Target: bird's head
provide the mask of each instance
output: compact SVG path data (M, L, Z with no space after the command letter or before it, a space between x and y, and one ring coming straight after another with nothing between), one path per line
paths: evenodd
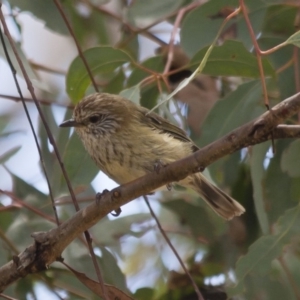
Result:
M129 117L126 105L125 100L119 96L105 93L95 93L84 98L77 104L74 110L72 118L63 122L59 127L74 127L81 137L84 134L92 135L99 137L108 134L113 134L124 125L125 119Z

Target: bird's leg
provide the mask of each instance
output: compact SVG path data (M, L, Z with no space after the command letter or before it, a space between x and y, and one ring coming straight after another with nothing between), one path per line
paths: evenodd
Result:
M96 196L96 204L99 205L102 197L109 192L106 188L102 193L97 193ZM122 211L121 208L119 208L115 210L114 213L112 213L110 214L116 217L120 215Z
M160 171L160 170L168 165L168 164L163 163L162 160L159 159L155 161L154 166L154 170L158 175ZM166 188L169 190L167 191L171 191L172 187L172 183L168 183L166 186Z

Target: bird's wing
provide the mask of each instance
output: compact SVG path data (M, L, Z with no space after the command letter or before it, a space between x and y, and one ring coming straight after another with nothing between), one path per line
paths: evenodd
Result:
M141 107L141 121L149 126L162 132L168 134L176 139L178 139L184 142L188 142L191 143L191 144L193 151L197 151L199 149L187 135L184 130L174 125L154 112L149 113L149 110L145 108Z

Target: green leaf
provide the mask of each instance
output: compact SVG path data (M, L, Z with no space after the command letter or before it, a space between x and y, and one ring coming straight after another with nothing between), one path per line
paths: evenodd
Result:
M300 205L297 205L297 206L287 210L285 212L278 220L275 228L276 230L276 235L279 236L284 237L286 241L287 241L294 236L299 236L300 220Z
M38 133L40 146L43 157L43 161L49 178L50 178L50 183L52 178L58 179L57 173L55 168L59 169L57 160L51 149L49 147L49 140L48 135L42 122L39 117L39 124ZM41 108L53 135L55 139L59 150L61 150L59 141L56 137L57 133L61 134L62 130L58 128L58 127L55 121L53 111L51 106L42 106ZM63 142L65 144L68 139L69 134L68 133ZM52 190L54 191L56 190L56 186L52 183ZM68 132L67 128L65 131Z
M140 86L139 84L137 85L132 87L124 90L119 93L119 95L123 97L128 99L137 104L140 104Z
M287 147L291 144L291 141L287 139L277 140L275 143L276 151L276 155L271 159L266 173L265 188L265 199L268 209L268 216L271 224L277 220L281 216L283 212L295 205L295 201L298 202L299 200L299 193L295 193L295 189L294 184L299 189L299 179L297 178L292 179L283 172L281 166L280 166L282 158L283 153Z
M272 236L268 235L260 238L249 247L248 253L237 261L236 270L236 277L240 283L250 274L254 274L258 275L263 276L267 275L270 271L271 266L271 262L278 257L281 253L283 245L281 243L280 237Z
M300 30L298 31L287 39L286 43L288 44L292 44L298 47L300 47Z
M126 80L126 77L122 68L117 73L103 89L103 92L108 93L117 94L121 92L124 88L124 84Z
M158 73L163 72L163 67L164 69L163 62L163 58L160 56L154 56L142 62L141 66L145 68ZM128 81L127 86L130 87L139 84L141 80L142 80L151 75L151 72L148 72L141 68L134 68L128 79Z
M152 84L143 85L140 92L141 94L140 104L145 107L149 109L153 108L157 102L158 94L159 96L159 91L155 83L150 83ZM134 68L128 79L127 87L131 87L139 84L144 79L152 75L144 70L140 68ZM147 69L159 73L163 72L164 65L163 62L163 58L160 56L156 56L148 59L144 61L141 65Z
M67 28L54 3L54 1L50 0L45 0L41 1L37 0L10 0L9 3L13 6L19 7L21 11L28 11L38 18L45 22L45 25L50 29L54 31L58 32L62 34L68 34Z
M48 196L37 189L32 185L29 184L25 181L19 177L13 174L11 174L14 184L14 192L17 197L21 199L24 199L29 196L33 196L37 199L38 199L40 203L44 206L46 201L48 200Z
M253 198L254 196L254 201L256 213L257 217L259 221L261 230L265 235L269 233L270 229L268 218L265 208L266 206L264 200L264 195L265 195L263 187L264 187L265 172L264 163L266 157L266 153L270 146L269 142L268 142L257 145L255 145L252 149L250 157L250 166L251 176L254 193Z
M15 46L18 54L30 79L32 82L33 86L43 90L48 91L48 87L47 83L44 82L40 80L40 79L36 74L28 60L28 59L22 49L20 43L15 43ZM23 78L23 74L18 62L6 36L5 35L3 36L6 47L13 66L15 69L18 75ZM6 56L3 47L0 47L0 56L5 60L6 60ZM10 71L9 76L12 76Z
M214 225L203 207L197 206L184 201L185 200L173 200L171 201L166 201L162 202L163 206L164 206L176 213L180 218L181 222L189 226L193 235L194 235L196 239L201 238L210 239L215 237L215 230Z
M280 94L280 99L284 99L293 95L296 88L294 77L295 75L294 65L290 65L289 67L284 68L279 72L277 73L276 80L276 87L279 88ZM294 45L287 45L286 47L280 48L276 51L268 56L268 59L275 69L280 69L284 65L288 66L290 61L294 54ZM284 43L285 39L279 34L271 33L267 35L263 35L259 40L259 42L261 49L270 49L277 46L279 44Z
M155 1L151 1L137 0L132 3L129 8L128 14L128 18L136 20L136 22L142 21L144 26L148 23L153 23L153 21L161 18L169 14L179 8L183 1L184 0L173 0Z
M76 187L76 185L89 185L91 181L92 181L99 171L99 169L90 157L88 153L85 149L80 139L75 132L68 141L65 150L63 154L63 159L64 165L68 175L73 187ZM60 180L61 180L62 187L65 187L64 180L61 174ZM60 191L63 192L65 188Z
M116 49L112 47L104 47L96 47L89 49L84 52L84 56L91 71L94 76L98 74L108 74L112 73L115 69L123 65L123 64L132 61L128 54L121 50ZM91 81L84 64L78 55L73 61L70 66L67 74L66 81L66 86L67 92L71 99L73 103L77 103L84 95Z
M14 156L21 148L21 146L17 146L13 148L6 152L2 155L0 157L0 164L2 164L7 161L10 157Z
M86 45L91 38L93 39L93 45L111 45L111 33L107 29L107 20L105 15L106 14L94 9L91 9L84 14L82 9L78 9L78 6L72 1L65 1L61 3L64 7L64 11L68 13L68 19L71 24L72 28L75 33L77 39L81 45Z
M134 295L134 298L138 300L150 300L154 299L155 290L150 288L144 287L146 288L141 288L137 289Z
M107 281L110 282L124 292L128 292L125 277L117 263L117 259L113 256L111 252L106 249L105 247L101 247L101 251L102 253L100 261L103 272Z
M238 41L230 40L226 40L222 46L216 46L212 51L203 70L203 73L214 76L239 76L253 78L258 78L260 75L256 57L248 51L242 43ZM197 67L202 60L208 48L206 47L200 50L192 59L190 63L191 66ZM275 76L275 71L267 59L262 59L265 75L271 76Z
M151 220L151 215L147 213L137 213L139 214L134 214L123 217L119 217L116 219L110 220L107 218L103 219L94 226L91 230L94 236L97 236L97 232L101 231L101 237L99 237L99 241L103 244L107 245L107 246L116 244L122 236L133 233L134 236L138 232L132 232L131 229L132 225L142 223ZM144 232L142 229L141 231L143 234Z
M233 7L237 5L237 1L224 0L222 1L210 1L202 5L188 13L184 19L182 23L182 27L180 33L181 40L181 44L185 52L191 57L198 51L203 48L207 46L211 45L217 34L223 21L223 18L212 17L217 16L220 10L224 7Z
M259 36L261 34L263 26L264 26L265 18L267 11L268 5L267 1L261 0L247 0L246 3L247 9L247 13L250 20L251 26L255 36ZM245 18L240 14L236 21L237 22L233 25L235 28L237 37L235 38L243 43L245 47L249 50L253 49L253 42L249 33L249 28L245 21Z
M19 299L22 298L23 298L24 295L35 295L34 286L34 280L28 276L29 277L23 278L24 280L17 281L15 289L15 292ZM34 298L36 298L35 296Z
M32 244L32 239L31 234L34 232L43 231L47 231L52 229L56 226L53 223L33 214L28 215L22 212L14 221L8 229L6 234L9 238L15 245L17 249L25 249L31 242Z
M208 115L202 127L202 136L199 142L202 145L206 145L253 119L263 113L265 109L263 107L261 100L262 89L261 88L261 82L257 80L242 84L234 91L229 94L223 99L218 101Z
M300 140L295 140L297 141L292 142L284 151L282 155L281 162L281 167L282 171L287 173L289 176L294 177L299 177L300 175L300 162L299 158L300 148Z
M283 276L283 273L277 270L268 276L256 276L246 277L245 284L246 288L244 291L242 284L236 289L229 288L227 291L227 295L228 299L255 299L259 295L265 295L264 298L270 300L281 300L283 299L296 300L293 290L289 289L286 281L282 280ZM232 296L239 294L243 294L241 297L234 297Z
M160 93L157 87L158 86L150 86L152 87L142 89L141 94L141 99L140 101L141 105L149 109L152 109L156 104Z
M182 23L182 27L180 33L182 46L187 55L191 57L201 49L210 45L211 45L217 34L224 19L221 12L229 8L233 8L238 7L239 3L235 0L225 0L221 1L209 1L188 13ZM256 35L261 32L267 7L266 2L259 0L246 1L248 16L250 19L251 25ZM226 35L226 30L231 34L233 30L237 31L234 34L238 36L238 40L244 43L248 48L252 48L252 43L247 26L242 16L237 16L236 18L229 21L223 31Z
M238 260L236 266L236 277L239 281L234 289L240 290L240 287L246 276L253 275L264 276L270 273L272 261L281 255L283 247L288 244L293 236L298 236L300 223L300 207L299 205L289 210L277 221L276 234L263 236L254 242L249 248L248 253Z
M278 5L272 5L271 0L268 0L268 7L264 22L263 30L262 34L271 37L278 39L278 38L282 39L290 37L295 31L295 24L294 24L297 13L297 8L294 6L290 6L283 4L281 0L273 0L273 2L278 1Z
M51 204L51 200L49 194L45 194L37 189L36 189L34 185L28 183L22 179L15 175L11 173L11 176L13 180L14 188L14 194L18 199L22 201L26 201L26 203L32 207L34 207L46 215L53 216L53 208ZM25 211L21 210L21 213L23 213L28 217L36 217L37 213L33 211L25 209ZM53 186L52 189L53 192Z
M82 243L75 241L66 248L63 255L64 257L69 263L73 268L80 272L84 272L86 276L90 277L92 279L96 280L95 268L92 261L87 247L83 247ZM104 247L99 247L101 251L101 257L97 256L96 257L101 270L102 270L105 283L114 285L119 288L123 291L127 291L127 288L125 278L117 263L117 259ZM98 233L99 236L99 230Z

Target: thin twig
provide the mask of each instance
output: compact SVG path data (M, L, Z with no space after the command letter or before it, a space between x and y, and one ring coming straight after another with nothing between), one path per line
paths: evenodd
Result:
M299 51L298 47L294 46L293 57L294 66L295 82L295 88L298 93L300 90L300 78L299 69L300 65L299 60ZM298 123L300 123L300 113L298 113Z
M180 257L174 246L172 244L170 240L164 231L159 221L150 204L147 196L143 196L144 199L147 206L148 206L150 213L154 219L156 223L159 230L167 243L173 252L180 264L184 271L191 281L191 282L198 297L198 300L204 300L204 299L196 283L190 273L187 269L184 263Z
M22 206L23 207L27 208L30 211L38 215L44 219L49 221L55 223L55 219L53 217L46 214L40 210L29 204L23 201L17 197L12 193L8 191L3 191L5 190L0 189L0 193L9 197L15 202Z
M18 300L15 298L13 298L9 296L2 293L0 294L0 298L1 298L9 300Z
M149 28L143 29L134 27L130 24L127 22L123 20L123 18L103 7L95 5L89 1L84 0L84 4L85 3L99 13L101 13L106 15L118 21L125 27L130 30L133 34L133 36L140 33L142 34L151 40L159 44L160 45L166 45L166 43L164 42L147 30L148 29L155 25L155 24L150 26ZM131 39L127 39L125 43L123 41L122 45L118 45L118 47L120 47L129 42L127 41Z
M252 43L253 43L256 54L257 61L261 80L262 86L263 91L264 103L267 109L270 110L268 95L265 79L264 71L262 63L261 51L255 36L255 34L250 21L244 1L245 0L240 0L240 5L245 21L251 37ZM274 138L272 138L272 149L274 155L275 153L275 147Z
M29 61L30 65L34 68L45 72L53 73L57 75L61 75L64 76L66 75L66 71L55 69L48 66L45 66L32 61Z
M288 68L294 64L294 60L293 59L289 59L288 61L281 66L277 68L275 72L277 73L275 74L279 74L284 71Z
M91 80L93 85L96 92L99 92L99 90L90 68L85 57L84 56L78 41L70 24L63 10L62 6L58 0L53 0L63 19L76 45L79 55L81 58L83 62ZM96 273L103 292L103 297L105 300L109 300L107 290L105 286L103 276L96 258L92 245L92 240L90 235L88 231L85 231L84 233L88 246L91 256Z
M50 142L53 147L55 154L57 158L64 177L65 179L76 210L79 211L79 206L76 200L75 194L72 188L71 183L69 179L66 171L64 167L54 138L43 113L37 100L31 80L30 80L22 61L17 51L13 40L8 29L2 10L2 4L0 1L0 19L2 23L4 31L8 39L17 61L19 65L26 83L29 91L36 106L43 124L48 136ZM85 231L84 233L88 244L96 272L100 283L103 288L103 293L106 299L108 299L106 291L100 270L99 266L92 248L90 235ZM54 202L54 198L50 198L53 203L53 208L57 217L56 208ZM22 99L22 94L20 94L20 95ZM50 194L51 188L49 192ZM42 162L42 156L41 159Z
M265 56L273 53L286 46L288 45L286 44L288 43L285 42L281 43L271 48L272 49L261 51L263 50L259 50L260 55Z
M30 126L34 139L39 155L44 175L45 175L46 180L50 198L51 200L57 225L59 225L60 224L57 212L54 201L54 197L51 186L49 177L47 172L46 167L40 145L39 146L38 138L35 131L31 118L20 87L17 77L17 73L14 67L7 49L5 41L2 33L2 29L0 27L0 35L1 43L2 43L6 58L8 63L18 92L22 101L23 107ZM2 14L2 3L0 3L0 7L1 15L0 14L2 24L4 29L4 32L7 31L6 23Z
M252 43L253 43L256 54L257 61L261 80L263 89L264 103L268 110L270 109L268 96L264 72L262 63L261 52L255 36L255 34L250 21L244 1L245 0L240 0L240 5L246 24L251 37Z
M175 37L177 33L179 27L182 20L182 19L187 12L201 5L201 2L194 2L184 7L179 10L174 23L173 28L170 39L169 44L169 48L167 57L167 61L164 69L163 74L165 74L169 71L173 60L174 52L174 45Z
M85 57L84 58L83 52L76 37L72 28L63 10L62 6L58 0L53 0L64 21L75 43L80 57L82 60L88 73L92 83L96 92L99 92L98 87L94 79L93 75Z
M37 101L41 104L49 106L51 105L58 106L60 107L73 109L74 107L74 105L72 104L62 104L55 102L53 102L49 100L41 99L37 99ZM17 102L23 101L20 97L9 95L4 94L0 94L0 98L3 98L16 101ZM27 98L23 97L23 99L24 101L29 102L35 103L34 102L34 100L30 98Z
M0 227L0 239L4 241L9 248L13 251L15 255L18 255L19 253L20 252L12 242L13 241L10 241Z

